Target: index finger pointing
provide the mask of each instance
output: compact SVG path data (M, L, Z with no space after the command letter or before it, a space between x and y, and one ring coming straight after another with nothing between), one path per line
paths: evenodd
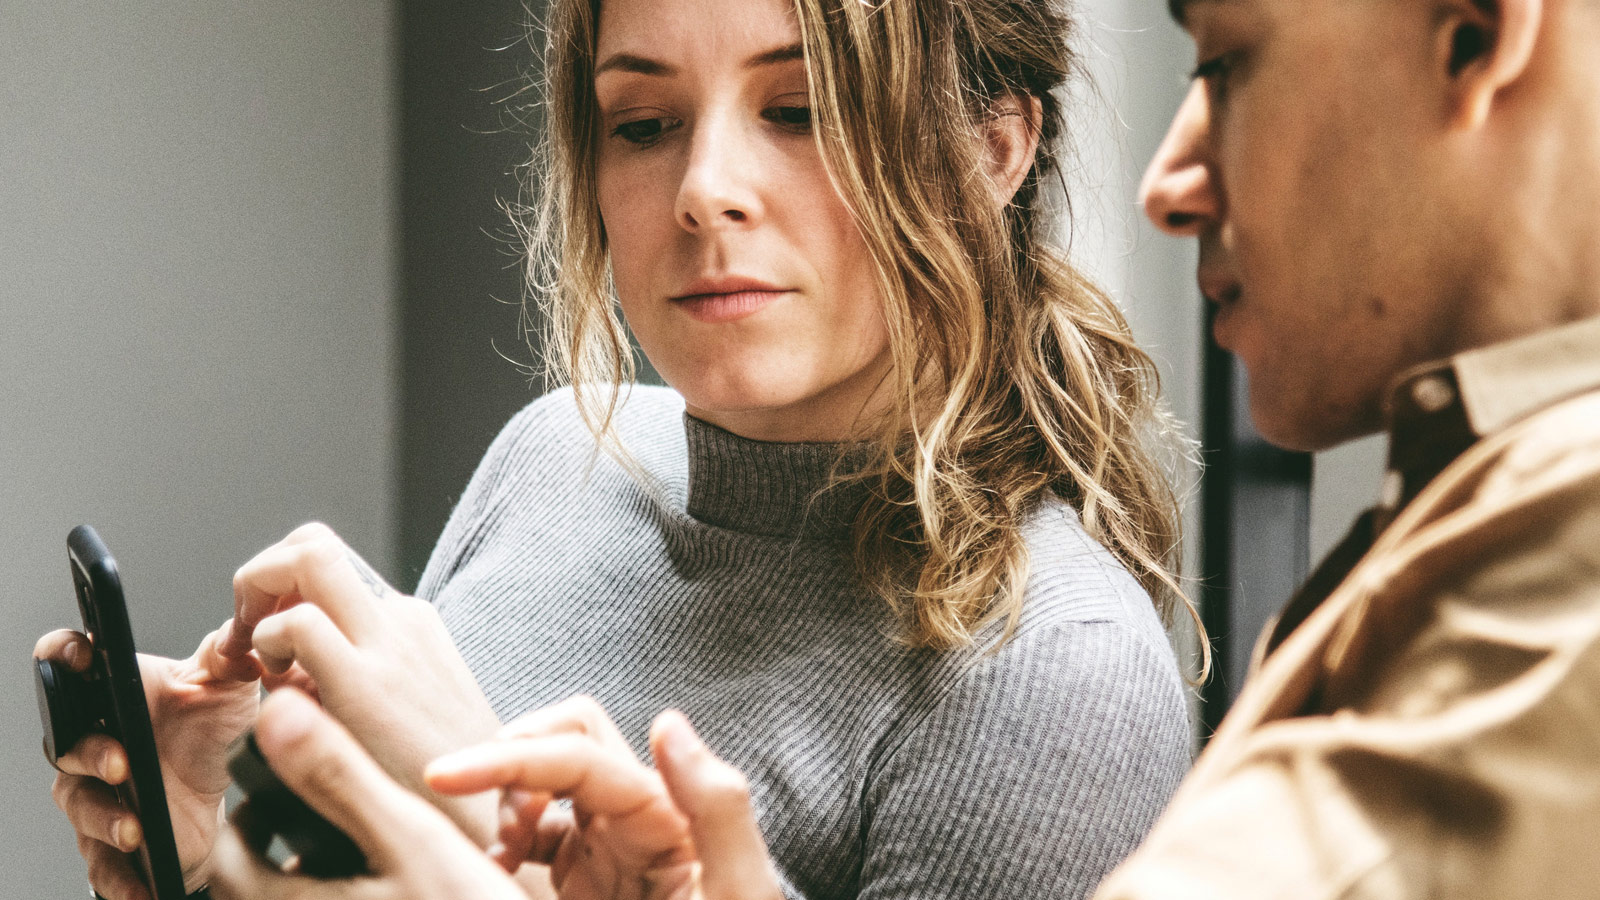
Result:
M375 605L392 590L331 530L322 525L319 531L293 543L288 540L264 550L235 574L235 620L219 652L228 658L248 654L255 626L263 619L283 609L305 601L320 607L351 640L358 640L367 633L380 614Z

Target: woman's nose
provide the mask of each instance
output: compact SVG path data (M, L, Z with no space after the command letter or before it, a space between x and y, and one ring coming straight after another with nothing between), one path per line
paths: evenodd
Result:
M1149 219L1164 232L1177 237L1196 236L1207 223L1216 223L1222 216L1222 199L1209 156L1210 150L1209 106L1204 84L1197 81L1176 114L1167 134L1148 167L1141 185L1139 199Z
M697 124L691 137L688 157L676 204L675 212L680 225L690 232L753 225L761 219L763 212L760 194L752 186L757 183L762 154L747 131L729 117L705 116Z

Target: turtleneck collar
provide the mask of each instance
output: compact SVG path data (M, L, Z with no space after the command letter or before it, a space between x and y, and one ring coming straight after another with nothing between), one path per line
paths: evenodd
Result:
M859 483L829 486L835 471L844 471L864 454L864 446L834 443L774 443L743 438L685 413L689 474L687 513L703 523L733 531L773 537L847 537L850 522L866 495L866 487Z

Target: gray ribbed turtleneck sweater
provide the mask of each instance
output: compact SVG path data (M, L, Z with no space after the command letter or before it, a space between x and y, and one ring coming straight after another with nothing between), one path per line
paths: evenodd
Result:
M896 644L894 617L854 581L845 521L857 498L837 489L808 502L827 481L838 447L747 441L685 415L678 395L659 388L634 388L616 424L623 442L648 476L642 483L596 449L566 390L535 401L494 442L447 525L417 592L433 600L494 707L504 720L582 692L598 698L642 755L649 721L667 706L683 709L715 751L748 774L759 819L787 892L808 898L1083 897L1145 835L1190 762L1184 689L1168 642L1146 595L1061 502L1045 504L1028 528L1031 570L1021 628L1001 650L913 651Z

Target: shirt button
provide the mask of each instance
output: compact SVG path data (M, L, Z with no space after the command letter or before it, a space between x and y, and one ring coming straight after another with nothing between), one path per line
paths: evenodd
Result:
M1424 413L1432 414L1442 411L1455 401L1455 393L1451 386L1442 378L1437 376L1429 376L1420 379L1411 386L1412 399Z

